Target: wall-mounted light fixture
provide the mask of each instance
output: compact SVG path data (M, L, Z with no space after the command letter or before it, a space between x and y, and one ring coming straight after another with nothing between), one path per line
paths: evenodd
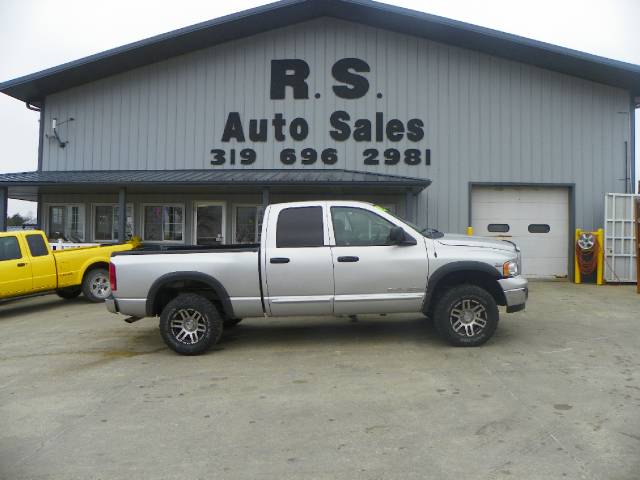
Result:
M53 135L45 135L49 138L53 138L57 141L60 148L65 148L69 142L61 139L59 134L57 128L69 122L74 121L74 117L70 117L66 120L62 122L58 122L58 119L54 117L52 120L52 126Z

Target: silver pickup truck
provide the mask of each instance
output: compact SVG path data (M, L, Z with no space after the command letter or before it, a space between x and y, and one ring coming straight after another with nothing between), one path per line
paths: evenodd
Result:
M160 330L165 343L177 353L191 355L203 353L218 341L224 329L237 324L243 317L272 316L344 315L416 312L432 318L439 333L451 344L457 346L478 346L490 339L499 323L498 305L505 305L507 313L523 310L528 294L527 280L520 275L520 252L511 242L456 235L446 235L431 229L421 229L374 205L350 201L317 201L275 204L265 209L260 244L205 247L186 247L174 250L117 252L111 257L110 276L112 296L105 301L109 312L127 314L129 323L144 317L160 316Z

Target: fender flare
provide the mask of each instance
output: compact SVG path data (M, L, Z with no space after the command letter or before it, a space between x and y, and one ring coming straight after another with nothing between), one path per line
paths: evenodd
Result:
M200 272L192 271L178 271L165 274L156 279L150 288L147 296L146 305L146 312L147 316L154 316L153 309L158 293L163 286L174 281L191 280L201 282L210 287L216 294L221 303L224 314L227 318L234 318L233 309L231 301L227 291L221 283L215 278L209 275Z
M475 261L456 261L442 266L437 269L429 276L426 293L424 299L422 311L426 312L430 305L433 296L443 278L449 274L460 271L473 271L487 274L496 280L502 279L503 277L496 268L486 263Z

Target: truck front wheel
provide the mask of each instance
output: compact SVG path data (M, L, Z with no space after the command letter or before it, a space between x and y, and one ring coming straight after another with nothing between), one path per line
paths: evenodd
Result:
M220 339L223 329L223 319L217 309L208 299L196 294L180 294L168 303L162 311L159 324L162 337L169 348L182 355L197 355L205 352Z
M499 315L498 309L495 301L491 294L482 288L475 285L463 284L445 291L439 300L434 311L434 323L440 335L453 346L478 346L483 344L492 337L498 325Z

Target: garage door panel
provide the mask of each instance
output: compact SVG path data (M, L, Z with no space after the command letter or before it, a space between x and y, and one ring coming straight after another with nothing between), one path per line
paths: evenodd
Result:
M568 233L569 223L568 192L566 188L547 187L543 188L521 187L474 187L472 193L472 224L475 234L514 241L522 251L523 259L523 270L526 276L549 278L567 275L568 259L567 247L569 238ZM506 224L509 228L508 232L490 232L488 228L492 224ZM542 232L536 233L528 231L531 225L536 225ZM544 230L548 225L549 231ZM502 228L496 225L496 229Z

